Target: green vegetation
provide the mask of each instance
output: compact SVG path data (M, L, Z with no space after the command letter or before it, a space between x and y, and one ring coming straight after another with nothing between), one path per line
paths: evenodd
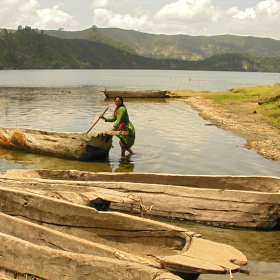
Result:
M221 104L226 107L227 110L233 112L239 112L243 113L250 114L254 113L261 114L266 118L268 123L280 129L280 84L276 84L273 86L257 86L245 88L237 88L231 89L227 92L223 92L203 93L203 97L210 99L219 104Z
M155 69L178 70L231 71L270 72L280 72L280 56L258 56L246 53L228 53L207 58L203 60L191 61L185 60L148 58L135 54L135 50L122 42L111 39L99 33L95 27L85 32L75 32L75 36L79 36L84 39L61 39L56 36L49 36L43 31L26 26L23 29L20 25L16 31L10 31L3 29L0 35L0 69ZM56 34L63 34L67 37L71 37L70 34L62 30L58 30Z
M130 30L125 30L117 28L97 28L97 31L108 37L121 41L134 48L138 54L143 56L164 59L199 60L226 53L246 53L258 56L280 56L280 41L267 38L263 38L239 36L230 35L210 36L169 35L159 35L143 33L138 31Z
M88 40L68 39L61 39L43 34L39 32L33 32L31 28L27 27L23 29L18 29L17 32L5 32L5 35L0 36L0 69L122 69L126 68L135 69L151 69L154 67L158 69L164 68L163 62L145 58L132 54L99 42L92 42Z
M56 31L52 30L45 30L45 34L58 37L64 39L80 39L88 32L93 30L103 36L103 40L113 39L123 43L135 50L137 54L142 56L163 59L194 60L200 60L214 56L229 53L245 53L257 56L273 57L280 56L280 41L267 38L263 38L239 36L230 35L210 36L169 35L162 35L149 34L132 30L127 30L116 28L98 28L94 26L90 29L70 32L61 30Z
M108 37L103 35L97 31L96 27L93 27L93 28L89 30L80 37L78 38L81 39L103 43L117 49L119 49L129 53L136 54L136 50L128 45L122 42Z

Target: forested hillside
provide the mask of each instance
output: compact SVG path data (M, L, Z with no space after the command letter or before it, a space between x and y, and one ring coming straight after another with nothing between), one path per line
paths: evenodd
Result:
M229 35L211 36L168 35L160 35L150 34L132 30L127 30L116 28L98 28L94 26L91 28L86 30L73 32L65 31L56 31L46 30L45 33L52 36L56 36L61 38L76 39L82 38L94 41L96 41L97 36L99 42L101 37L102 42L110 43L109 39L120 42L134 50L134 52L140 55L148 57L167 59L198 60L221 54L230 53L246 53L261 56L280 56L280 41L267 38L250 37ZM95 36L90 35L93 29L95 32Z
M133 54L130 48L126 51L126 45L114 40L109 40L110 45L103 43L105 39L93 33L101 42L94 41L86 39L62 39L44 34L36 29L26 27L15 32L3 32L0 36L0 69L165 69L196 70L245 71L280 72L280 57L264 56L255 56L250 54L240 53L228 53L212 57L202 60L195 61L168 59L160 59L148 58Z
M171 58L187 60L198 60L220 54L231 53L246 53L264 56L280 56L280 41L267 38L263 38L239 36L230 35L210 36L169 35L161 35L149 34L131 30L126 30L115 28L98 28L97 30L102 34L125 43L136 49L137 53L146 57L163 58Z
M24 29L13 33L10 33L0 36L0 69L58 69L62 68L69 69L75 69L122 68L152 68L153 60L134 55L109 46L103 43L96 42L92 42L88 40L68 39L61 39L43 34L28 32Z

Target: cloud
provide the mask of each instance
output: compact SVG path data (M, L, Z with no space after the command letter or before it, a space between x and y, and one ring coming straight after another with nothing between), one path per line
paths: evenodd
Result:
M38 16L35 21L35 25L41 25L46 27L43 29L55 28L58 26L63 27L63 28L72 30L75 29L82 27L82 24L77 21L74 16L68 14L61 10L58 5L54 5L52 8L42 9L37 10L36 12Z
M176 2L168 4L162 7L154 14L150 14L148 10L140 15L138 15L136 9L134 14L121 14L108 9L95 9L93 12L93 23L99 27L116 27L126 29L140 30L144 32L155 33L173 34L174 33L195 34L199 33L200 34L205 33L206 28L204 23L211 22L217 22L221 14L220 8L216 8L211 4L211 0L177 0Z
M197 23L197 22L216 21L220 13L220 9L216 8L211 4L211 0L179 0L175 2L164 6L156 13L155 18L157 20L165 20L173 22L177 22L178 21L187 23L188 22Z
M91 8L95 9L108 7L109 6L113 4L113 1L111 0L95 0L91 2L90 7Z
M78 9L75 0L57 0L66 3L56 2L57 4L51 6L46 3L54 3L56 0L2 0L0 3L0 27L7 28L16 28L20 25L27 25L33 28L44 29L54 29L63 28L66 30L80 30L86 28L90 25L95 25L99 27L116 27L126 29L140 30L147 33L162 34L212 35L229 34L247 36L268 37L280 39L280 33L278 28L280 15L280 0L261 0L243 1L241 6L237 4L242 0L232 2L232 6L227 1L227 5L221 5L222 0L157 0L153 1L147 0L87 0L87 4ZM80 20L74 16L75 11L79 16ZM41 8L40 1L43 6L48 8Z
M265 0L260 2L254 7L246 8L245 10L231 9L224 12L224 23L227 17L229 20L225 26L226 31L231 34L248 35L262 37L269 37L273 38L280 39L279 25L280 11L280 2L276 0Z
M129 14L123 14L125 15L115 13L111 10L103 9L96 9L95 8L93 17L94 21L94 25L95 24L99 27L105 26L116 27L124 29L137 29L135 30L141 29L144 25L147 29L149 26L147 15L143 15L139 17L134 17Z
M60 27L72 30L76 30L82 27L82 25L74 16L67 13L62 10L59 4L55 5L51 8L41 9L39 4L37 0L2 0L0 6L0 26L7 28L16 29L20 25L27 25L33 28L44 29L57 29Z
M108 7L111 8L116 7L120 7L126 4L135 1L127 0L94 0L90 3L89 7L93 9L104 8Z
M170 31L167 33L179 33L193 35L202 35L208 32L208 26L214 23L217 23L222 16L222 11L217 7L213 7L211 0L177 0L176 2L168 4L164 6L155 14L154 21L153 25L158 27L161 31L161 33L166 33L166 29Z
M135 10L128 13L117 12L112 9L99 8L93 10L93 23L99 27L117 27L125 29L130 29L139 30L149 33L201 35L211 35L232 34L245 36L268 37L280 39L280 34L278 29L280 14L280 2L276 0L266 0L260 1L256 6L240 9L233 5L230 9L222 10L219 6L214 6L212 0L177 0L159 7L157 11L153 13L147 9L140 15ZM104 0L103 4L108 2L110 0Z

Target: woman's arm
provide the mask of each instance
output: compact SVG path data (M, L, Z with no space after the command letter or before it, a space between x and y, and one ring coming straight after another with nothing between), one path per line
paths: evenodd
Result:
M100 115L100 118L105 120L105 122L114 122L116 120L116 116L114 115L113 115L110 117L106 118L102 115Z

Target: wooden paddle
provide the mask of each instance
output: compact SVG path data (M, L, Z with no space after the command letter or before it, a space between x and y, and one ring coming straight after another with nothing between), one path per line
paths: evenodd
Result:
M100 115L99 117L96 121L90 128L86 133L86 136L90 131L95 125L99 120L100 119ZM102 117L104 115L109 108L109 107L102 113Z

